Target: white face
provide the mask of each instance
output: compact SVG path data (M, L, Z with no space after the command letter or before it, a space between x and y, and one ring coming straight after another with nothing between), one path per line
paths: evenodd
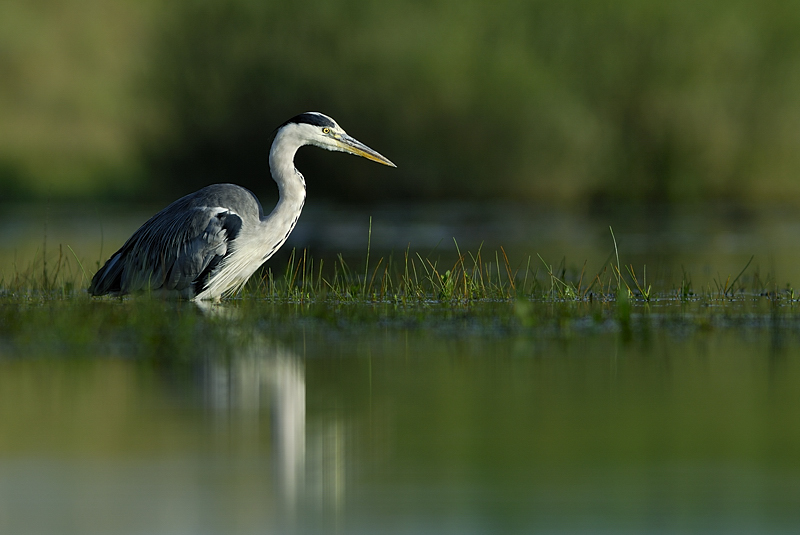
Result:
M307 143L327 150L344 152L360 156L385 165L396 167L392 162L377 152L347 134L333 119L318 112L309 112L321 117L323 123L331 122L320 126L307 123L296 124L301 128Z
M279 134L283 139L298 147L305 145L312 145L328 150L345 152L363 157L385 165L395 167L393 163L380 154L347 134L333 119L318 112L308 112L298 117L299 122L289 122L280 129ZM311 115L319 118L306 117Z
M343 129L331 118L323 114L316 112L308 112L311 114L320 116L321 122L330 123L325 125L314 125L306 123L301 124L308 136L311 144L329 150L350 152L342 147L340 141L349 137Z

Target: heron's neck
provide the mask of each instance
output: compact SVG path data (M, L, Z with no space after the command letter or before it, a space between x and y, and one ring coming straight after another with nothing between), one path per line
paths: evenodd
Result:
M294 166L294 157L298 148L304 144L294 136L279 132L272 144L269 157L269 162L271 174L278 186L280 198L269 219L276 217L284 220L288 215L291 220L292 227L303 206L306 194L306 190L304 178Z

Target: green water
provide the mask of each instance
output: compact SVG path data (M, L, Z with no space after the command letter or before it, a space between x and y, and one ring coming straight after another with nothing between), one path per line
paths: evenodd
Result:
M737 301L637 303L626 317L613 304L499 303L467 306L303 305L238 302L205 313L188 303L71 300L40 304L6 303L0 306L0 532L17 534L482 533L620 533L794 532L800 525L800 316L791 301L779 306L764 297Z
M417 252L450 270L457 247L490 260L503 246L513 269L524 271L531 256L540 280L535 301L436 303L437 294L397 301L408 304L333 303L334 291L305 303L273 303L257 292L204 311L190 303L87 298L80 289L94 270L151 212L128 217L86 210L16 211L2 230L0 257L0 533L28 535L340 533L792 533L800 530L800 310L793 287L800 278L796 241L800 220L793 212L766 211L744 216L704 209L660 218L645 214L580 217L555 211L501 210L491 217L471 209L356 213L310 209L291 238L331 269L340 251L357 276L364 272L367 238L371 239L370 268ZM569 281L587 283L598 272L609 289L615 279L607 264L614 249L608 228L613 225L622 267L632 266L654 286L652 303L615 304L611 294L597 294L592 302L558 302L538 255ZM40 280L61 278L75 285L56 300L42 299ZM289 252L269 262L280 280ZM746 265L735 291L723 293Z

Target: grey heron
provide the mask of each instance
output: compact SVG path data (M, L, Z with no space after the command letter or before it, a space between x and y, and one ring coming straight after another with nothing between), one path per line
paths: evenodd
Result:
M390 160L348 135L332 118L317 112L306 112L291 118L278 128L269 153L269 165L272 177L278 186L279 201L270 214L265 216L261 204L251 191L233 184L214 184L180 198L146 221L105 264L93 277L89 287L90 295L121 295L143 291L151 291L160 295L197 300L218 300L222 297L236 293L262 264L268 260L286 240L297 222L305 201L306 189L304 177L294 166L294 156L300 147L307 145L358 155L382 164L395 167Z

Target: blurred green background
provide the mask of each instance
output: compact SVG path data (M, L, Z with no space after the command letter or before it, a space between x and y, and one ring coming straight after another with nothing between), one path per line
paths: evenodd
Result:
M357 202L396 199L532 199L586 206L617 202L720 201L800 203L800 3L770 0L632 1L395 0L365 1L175 0L168 3L149 0L7 0L0 5L0 197L3 201L86 199L167 200L212 182L233 181L262 193L274 187L266 180L268 147L275 127L295 113L316 109L335 117L351 134L396 161L399 171L308 150L297 157L314 197Z

